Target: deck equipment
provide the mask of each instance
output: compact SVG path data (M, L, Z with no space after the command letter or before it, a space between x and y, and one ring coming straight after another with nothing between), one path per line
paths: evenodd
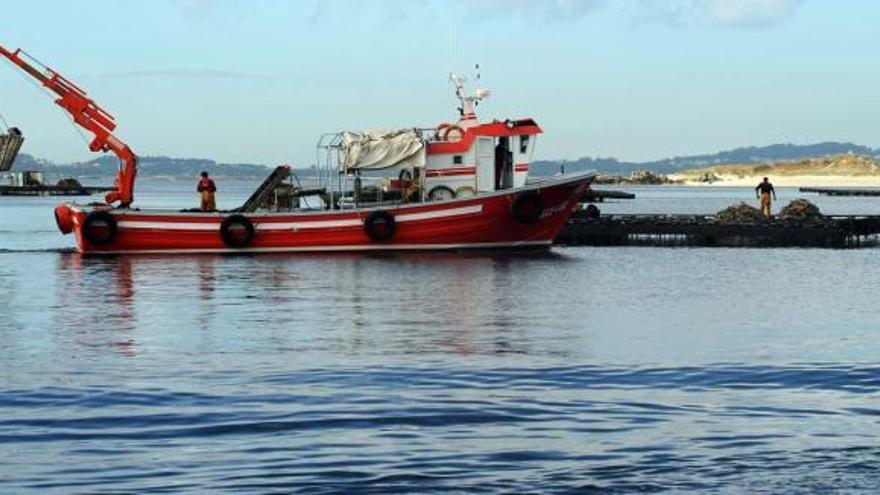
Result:
M13 127L7 129L6 134L0 134L0 172L7 172L11 169L14 162L24 141L24 137L18 128Z
M57 72L41 63L20 49L11 51L0 45L0 54L37 81L50 92L57 96L55 103L69 113L75 123L92 134L93 138L89 145L90 152L112 152L120 159L120 168L117 175L116 190L107 194L105 198L108 204L118 203L121 208L129 207L134 199L134 188L138 159L130 147L113 134L116 127L115 118L100 107L80 88Z

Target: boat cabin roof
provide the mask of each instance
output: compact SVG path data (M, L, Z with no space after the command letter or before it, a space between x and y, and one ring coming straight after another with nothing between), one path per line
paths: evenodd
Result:
M536 135L544 132L533 119L529 118L522 119L501 121L495 120L491 122L478 124L462 130L461 139L456 141L431 141L427 143L427 154L461 153L470 149L477 136L496 137L527 135Z

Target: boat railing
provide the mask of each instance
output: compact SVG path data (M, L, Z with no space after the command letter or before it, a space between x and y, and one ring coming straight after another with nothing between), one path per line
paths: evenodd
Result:
M341 160L343 132L334 132L321 134L316 145L316 156L315 167L318 181L327 191L330 209L349 209L359 207L362 203L367 202L372 206L386 204L399 204L401 199L392 195L377 194L375 198L371 194L368 201L366 195L361 194L364 183L382 178L387 179L384 173L369 172L365 173L345 171L339 166ZM426 144L436 139L437 128L414 128L419 134L422 141ZM372 187L381 187L376 184Z

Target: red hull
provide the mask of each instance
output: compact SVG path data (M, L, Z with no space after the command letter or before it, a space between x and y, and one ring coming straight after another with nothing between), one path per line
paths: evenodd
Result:
M549 246L578 204L593 176L579 176L552 180L526 187L449 201L338 211L324 211L245 214L254 227L254 236L247 246L238 248L228 246L220 234L221 222L232 213L188 213L169 211L143 211L123 209L106 209L116 221L116 234L107 242L99 245L89 241L82 231L87 215L96 210L72 205L66 207L69 211L79 250L84 253L188 253L211 252L273 252L491 248L498 247ZM396 228L390 239L381 242L371 239L365 231L364 220L375 210L384 210L394 217ZM539 217L530 223L516 219L512 207L524 193L540 195L542 207Z

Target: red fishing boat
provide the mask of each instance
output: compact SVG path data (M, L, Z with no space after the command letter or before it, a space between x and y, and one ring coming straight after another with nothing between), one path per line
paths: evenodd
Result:
M106 195L106 205L61 204L54 211L60 232L75 234L78 250L85 253L154 253L267 252L501 248L549 246L580 201L592 179L592 174L557 177L536 181L528 179L530 160L541 128L530 118L479 123L474 107L489 95L486 90L467 95L462 78L451 75L460 105L458 123L444 123L432 128L416 128L385 132L346 132L326 134L318 142L317 174L301 178L288 166L277 167L242 207L230 211L172 210L144 210L132 207L138 159L131 149L113 134L115 121L77 86L19 50L10 51L0 46L0 53L59 97L55 102L72 115L74 122L92 133L91 151L112 152L121 160L115 190Z

